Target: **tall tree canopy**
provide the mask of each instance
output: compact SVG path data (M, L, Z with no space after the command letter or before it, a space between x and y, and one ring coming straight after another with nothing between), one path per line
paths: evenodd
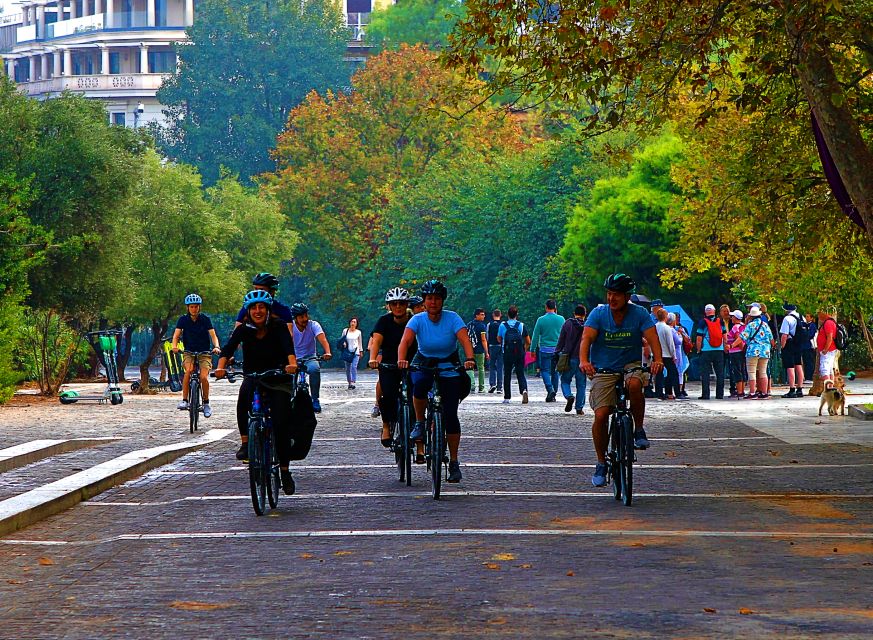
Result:
M259 0L204 0L197 5L197 20L188 30L189 43L177 46L180 63L180 71L165 82L157 96L166 107L168 126L155 131L160 148L170 157L197 166L207 184L218 181L221 165L246 179L273 168L269 153L290 112L312 90L322 92L348 85L349 68L343 60L349 32L335 0L278 0L274 2Z
M382 48L396 48L402 44L424 44L433 49L441 48L448 43L448 35L464 12L464 4L459 0L405 0L401 2L373 12L366 33L367 42Z
M773 95L786 95L791 102L807 102L816 117L846 188L866 225L868 241L873 244L873 157L870 146L870 120L873 109L873 83L869 80L873 61L873 0L819 0L732 2L725 0L691 0L677 4L650 0L605 1L571 0L561 2L486 0L467 0L466 16L452 36L449 63L476 72L488 63L493 85L502 88L510 84L527 95L577 105L591 126L616 126L622 121L651 123L668 117L676 97L699 97L698 121L704 121L725 107L722 97L741 110L779 116ZM494 70L492 60L501 62Z

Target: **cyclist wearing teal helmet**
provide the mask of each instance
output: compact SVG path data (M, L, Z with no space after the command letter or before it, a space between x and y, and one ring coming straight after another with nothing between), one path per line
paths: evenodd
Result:
M597 373L595 369L623 370L641 365L643 338L650 344L653 360L650 365L651 375L659 375L664 366L656 328L647 310L631 302L631 295L635 292L636 282L625 273L616 273L607 277L604 283L607 302L596 307L586 319L579 351L580 369L592 380L589 397L590 405L595 414L592 432L597 462L592 480L593 486L605 486L607 473L606 456L609 415L614 411L616 403L615 387L620 375ZM636 448L646 449L649 445L643 425L645 413L645 398L643 390L648 376L639 371L626 376L631 409L635 425L634 439Z
M195 353L199 372L203 402L202 410L205 418L211 417L212 411L209 402L209 371L212 367L212 357L205 353L211 350L214 354L219 352L220 344L210 318L205 314L201 313L202 299L200 295L192 293L185 296L184 303L187 308L187 313L179 317L173 333L171 347L174 352L179 352L179 340L183 340L184 348L183 359L184 373L182 385L183 400L176 406L180 410L189 410L189 384L191 375L195 368Z

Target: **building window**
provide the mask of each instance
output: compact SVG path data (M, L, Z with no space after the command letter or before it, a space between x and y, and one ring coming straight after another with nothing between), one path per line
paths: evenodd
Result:
M155 0L155 22L156 26L167 26L167 0Z
M120 74L120 52L110 52L109 57L109 70L110 74Z
M176 56L174 51L159 51L151 52L148 53L149 63L149 71L152 73L175 73L176 69Z
M118 126L123 126L122 127L126 125L126 114L123 112L112 112L111 115L111 124Z

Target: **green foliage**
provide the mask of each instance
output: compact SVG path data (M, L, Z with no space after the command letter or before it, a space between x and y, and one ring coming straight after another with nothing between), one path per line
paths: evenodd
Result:
M373 12L366 33L366 41L379 48L396 48L402 44L414 45L419 44L426 44L432 49L440 49L448 43L448 35L464 14L464 4L458 0L406 0Z
M17 344L18 332L22 319L22 308L16 299L9 295L0 297L0 344L7 346L0 351L0 404L10 399L15 389L15 384L22 378L14 360L15 351L11 346Z
M16 342L19 362L27 378L38 382L41 393L48 396L56 395L60 387L66 379L72 365L86 363L88 356L88 346L83 340L83 334L71 326L60 313L52 309L28 309L24 320L20 322Z
M197 20L188 30L189 44L179 45L180 73L167 80L156 96L167 107L169 128L155 130L160 149L171 158L197 166L207 185L219 180L221 165L246 179L273 168L268 154L291 111L309 92L340 88L347 84L349 71L343 60L348 34L337 3L332 0L257 2L250 0L205 0L197 5Z

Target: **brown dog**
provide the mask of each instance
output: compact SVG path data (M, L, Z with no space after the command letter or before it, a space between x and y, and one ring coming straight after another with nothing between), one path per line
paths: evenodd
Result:
M818 415L822 416L822 410L826 404L829 415L838 415L836 411L840 410L840 415L845 415L845 393L836 387L832 381L829 380L825 382L825 388L821 395L821 401Z

